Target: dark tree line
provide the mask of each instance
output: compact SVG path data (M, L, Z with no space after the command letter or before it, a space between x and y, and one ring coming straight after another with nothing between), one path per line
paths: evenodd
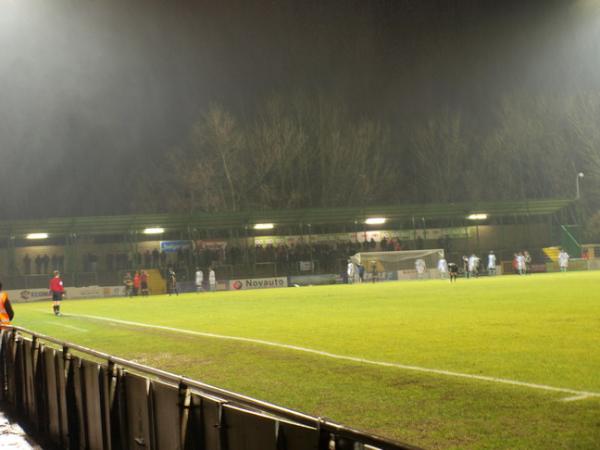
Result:
M214 105L200 117L178 147L169 149L151 171L138 178L134 208L139 211L232 211L256 208L284 208L358 206L370 204L484 201L574 197L576 172L585 171L582 189L587 206L592 210L600 205L600 94L586 93L577 96L544 98L524 95L506 97L494 107L494 122L484 128L476 128L476 118L448 108L436 112L426 120L407 121L394 128L391 123L352 112L344 103L322 97L271 95L250 115L242 116L220 105Z

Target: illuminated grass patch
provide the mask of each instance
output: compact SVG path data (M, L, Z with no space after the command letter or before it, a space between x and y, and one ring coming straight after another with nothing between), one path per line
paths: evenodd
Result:
M331 357L326 354L536 384L600 394L600 296L596 291L600 281L600 273L589 272L518 277L514 276L460 281L454 286L442 281L410 282L214 293L129 299L64 301L62 310L69 316L53 318L50 303L16 304L18 325L179 373L246 394L352 425L397 439L430 448L596 448L600 439L600 398L592 396L564 403L569 394L522 386L374 365ZM317 354L256 342L231 340L93 319L84 315L300 347L325 353Z

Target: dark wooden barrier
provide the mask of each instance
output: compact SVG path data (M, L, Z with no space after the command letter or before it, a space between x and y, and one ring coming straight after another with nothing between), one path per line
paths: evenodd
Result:
M10 327L0 332L0 401L35 435L50 446L61 449L118 450L349 450L408 450L417 448L358 431L324 419L311 416L228 391L193 380L29 331L19 327Z

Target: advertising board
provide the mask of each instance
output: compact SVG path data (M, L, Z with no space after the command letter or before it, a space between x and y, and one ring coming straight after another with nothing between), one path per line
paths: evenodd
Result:
M90 286L88 287L65 287L66 299L83 299L102 298L120 296L125 296L124 286ZM51 295L48 289L23 289L21 290L11 290L7 291L9 298L11 302L20 303L51 300Z
M271 278L240 279L230 280L229 285L230 290L264 289L267 288L280 288L288 286L287 277L275 277Z

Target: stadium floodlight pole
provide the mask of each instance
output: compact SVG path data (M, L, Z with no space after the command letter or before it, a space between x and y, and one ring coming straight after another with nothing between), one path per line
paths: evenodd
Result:
M580 179L584 177L584 173L583 172L579 172L577 175L576 180L576 198L574 199L579 200L580 198Z

